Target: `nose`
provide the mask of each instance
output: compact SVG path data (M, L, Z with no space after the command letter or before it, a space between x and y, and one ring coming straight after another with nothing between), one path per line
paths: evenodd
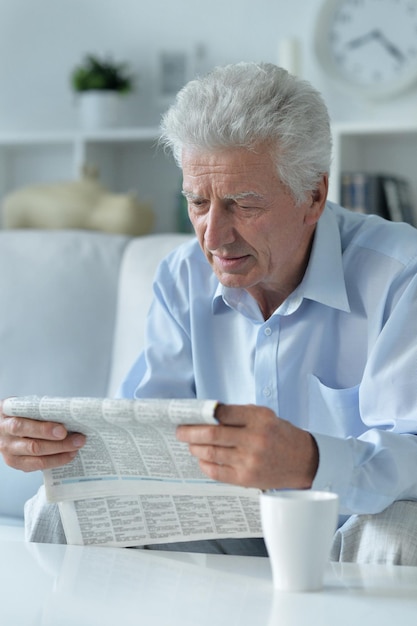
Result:
M231 211L221 203L217 202L212 202L206 216L204 236L204 241L207 248L211 251L217 250L218 249L233 242L235 238L233 216Z

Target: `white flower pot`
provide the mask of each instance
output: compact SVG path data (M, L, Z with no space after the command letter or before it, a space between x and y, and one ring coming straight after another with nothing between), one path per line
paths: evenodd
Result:
M119 93L113 91L95 90L83 92L79 94L78 101L79 125L84 130L93 130L109 128L123 125L122 112L123 114L122 97Z

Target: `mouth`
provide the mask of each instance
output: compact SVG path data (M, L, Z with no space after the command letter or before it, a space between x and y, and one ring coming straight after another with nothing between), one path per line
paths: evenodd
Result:
M241 270L251 256L247 254L248 255L232 256L224 256L212 255L214 265L222 271L228 272L237 271Z

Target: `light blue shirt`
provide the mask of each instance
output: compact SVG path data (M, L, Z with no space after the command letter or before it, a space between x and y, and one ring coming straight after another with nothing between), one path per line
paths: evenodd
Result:
M417 499L417 427L417 230L408 225L388 222L374 216L361 216L329 202L318 224L308 267L301 283L268 320L264 320L256 301L244 290L227 288L218 283L196 240L179 247L160 264L154 284L154 300L148 317L145 348L122 385L119 395L126 397L198 397L236 404L254 403L269 407L279 416L313 433L319 447L319 467L313 487L319 489L332 489L340 495L341 514L378 512L397 499Z

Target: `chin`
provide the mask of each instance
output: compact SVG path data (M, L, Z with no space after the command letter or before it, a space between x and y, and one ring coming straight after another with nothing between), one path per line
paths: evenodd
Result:
M228 274L220 274L216 273L217 278L222 285L229 288L242 289L248 289L251 285L251 281L247 280L240 276L236 276Z

